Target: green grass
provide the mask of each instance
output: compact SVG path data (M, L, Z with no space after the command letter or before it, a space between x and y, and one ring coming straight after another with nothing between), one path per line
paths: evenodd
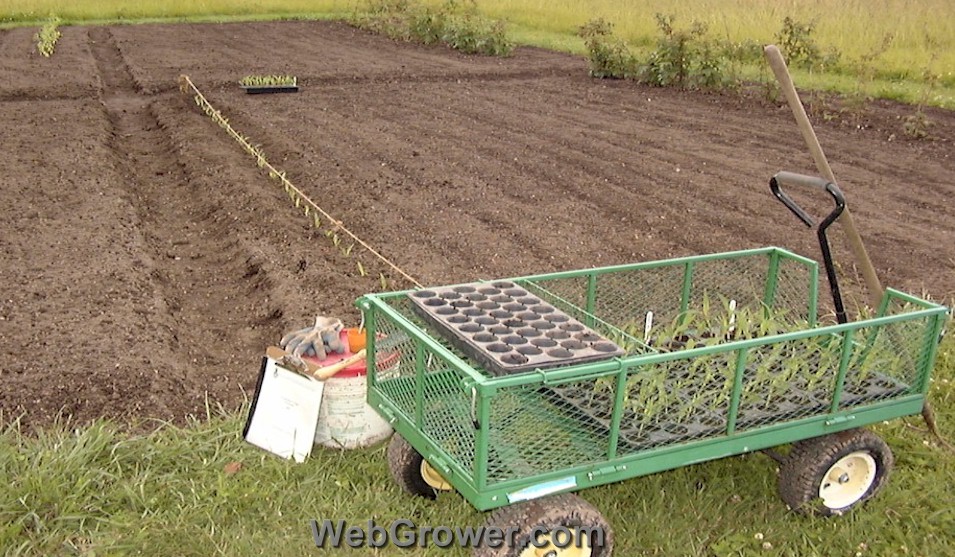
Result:
M165 0L161 2L130 2L126 0L81 0L73 2L63 2L59 0L0 0L0 22L33 22L46 19L53 13L66 23L79 23L91 21L178 19L183 20L230 18L272 19L301 16L317 16L323 14L344 14L350 12L356 4L355 0L259 0L252 2L237 0L204 0L200 2L185 0Z
M861 92L870 96L955 108L955 4L947 0L848 0L812 0L782 4L776 0L700 0L677 3L665 0L633 0L626 2L607 0L476 0L481 13L508 22L515 42L583 54L583 41L575 35L578 28L594 17L602 17L615 24L615 33L628 43L638 55L648 54L658 37L654 14L659 13L675 15L678 26L697 21L707 23L711 37L732 42L772 43L787 16L804 23L815 23L814 40L824 50L833 49L841 54L840 64L824 73L793 72L799 87L851 94ZM56 14L65 24L170 20L177 21L238 21L264 19L343 18L364 4L359 0L260 0L254 3L234 0L146 2L136 3L120 0L89 0L65 3L58 0L0 0L0 26L35 25ZM875 51L888 36L892 42L863 72L858 67L864 56ZM754 66L740 68L744 78L767 79L767 74ZM925 75L935 75L935 86L926 85ZM425 0L425 4L439 5L446 0Z
M397 518L410 518L420 525L478 526L484 518L455 493L442 494L436 502L408 497L391 482L382 447L346 452L316 448L309 460L296 466L246 444L240 437L245 408L208 417L183 427L164 424L149 434L137 434L102 421L76 430L54 426L34 435L25 435L8 422L0 439L0 555L136 555L229 556L322 554L312 546L308 520L330 518L364 524L369 518L386 525ZM920 555L925 557L955 554L955 513L950 489L955 479L955 456L918 429L922 421L913 418L880 425L877 429L893 447L898 465L884 493L850 515L829 519L793 516L776 496L775 462L762 455L727 458L581 492L607 516L617 533L617 555L712 556L871 556ZM955 339L949 337L941 348L931 395L943 432L955 437ZM379 550L355 550L354 555L468 555L465 551L434 548L404 550L390 547ZM237 473L227 474L225 466L238 461L243 466Z

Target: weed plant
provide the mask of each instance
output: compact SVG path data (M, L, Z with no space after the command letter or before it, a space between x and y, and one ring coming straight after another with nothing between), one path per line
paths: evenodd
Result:
M781 29L775 36L775 41L789 65L809 69L824 69L835 65L839 59L839 54L834 48L824 52L815 40L814 33L816 26L814 22L803 23L795 20L787 15L783 20Z
M54 52L56 43L61 36L61 33L58 28L59 22L58 18L53 18L41 27L36 36L37 46L37 51L43 56L49 58Z

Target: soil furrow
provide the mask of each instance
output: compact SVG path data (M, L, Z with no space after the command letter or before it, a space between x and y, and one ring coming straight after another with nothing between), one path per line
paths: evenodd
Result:
M421 281L432 285L777 244L818 259L815 237L767 193L769 176L781 169L812 173L814 167L787 107L758 98L647 88L631 82L589 79L583 58L522 47L507 59L462 55L444 48L397 43L335 22L297 22L67 27L53 57L42 60L32 47L32 28L0 32L0 77L7 85L0 94L0 142L9 154L1 187L6 203L0 206L0 377L0 412L27 413L29 423L47 423L59 408L81 419L99 416L178 418L204 409L205 398L234 408L253 387L261 351L289 329L306 326L317 313L357 321L354 298L380 288L377 273L389 270L357 249L348 257L318 230L237 144L174 89L178 75L188 74L240 131L262 145L269 159L334 216ZM817 94L811 97L814 123L885 285L949 300L955 295L954 157L955 113L928 108L933 140L914 141L899 132L912 107L877 101L856 114ZM303 88L295 95L245 95L235 81L253 73L297 75ZM862 301L857 273L837 224L831 235L846 294ZM831 200L803 194L798 199L815 216L828 212Z
M227 207L212 204L185 169L168 134L160 125L153 106L158 102L138 94L138 88L107 28L90 30L93 54L99 66L104 87L102 99L112 129L108 144L114 155L114 162L123 178L125 192L135 206L155 266L150 272L163 303L155 309L168 324L163 330L169 350L149 357L173 362L178 374L171 378L182 392L179 412L200 413L208 393L234 391L239 383L249 388L248 376L236 374L236 367L253 366L265 336L275 337L273 322L282 316L282 310L269 303L271 282L254 255L233 234ZM257 341L237 344L237 338ZM153 385L152 390L162 391L165 386Z

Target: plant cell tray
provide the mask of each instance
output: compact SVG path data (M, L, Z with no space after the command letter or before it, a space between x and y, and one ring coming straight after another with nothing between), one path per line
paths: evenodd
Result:
M512 282L497 281L489 283L477 283L415 291L408 295L419 315L431 323L454 345L479 362L488 373L500 376L538 369L545 369L607 359L624 355L624 350L592 329Z
M269 86L241 86L247 94L256 94L279 93L291 93L300 91L298 85L271 85Z

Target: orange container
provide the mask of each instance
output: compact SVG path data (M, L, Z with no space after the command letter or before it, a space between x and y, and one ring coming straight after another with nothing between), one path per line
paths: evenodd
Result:
M356 353L365 348L366 346L367 339L365 330L360 330L356 328L346 328L349 352Z

